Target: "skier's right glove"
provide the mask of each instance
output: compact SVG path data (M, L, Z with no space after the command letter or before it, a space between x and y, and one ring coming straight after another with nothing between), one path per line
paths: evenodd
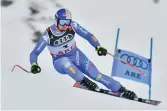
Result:
M41 71L41 69L36 62L35 62L31 64L31 73L36 74L36 73L40 73Z

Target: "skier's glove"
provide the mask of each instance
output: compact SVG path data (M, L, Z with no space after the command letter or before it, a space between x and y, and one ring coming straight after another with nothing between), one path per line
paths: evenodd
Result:
M108 51L104 48L100 46L97 46L96 49L98 55L101 56L106 56L107 52Z
M31 69L31 73L36 74L36 73L40 73L41 71L41 69L35 61L33 64L32 62Z

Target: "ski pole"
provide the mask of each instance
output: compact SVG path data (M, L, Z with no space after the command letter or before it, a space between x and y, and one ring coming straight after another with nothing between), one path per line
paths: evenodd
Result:
M110 53L106 53L113 57L123 62L132 68L138 71L144 75L145 77L146 75L146 73L134 66L122 59L114 56L114 55Z
M10 71L13 72L13 70L14 70L16 66L23 70L24 71L28 73L32 73L31 72L26 70L26 69L19 65L14 65L13 69Z

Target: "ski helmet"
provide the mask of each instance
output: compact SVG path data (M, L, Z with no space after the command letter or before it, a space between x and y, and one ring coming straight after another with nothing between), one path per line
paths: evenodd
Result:
M71 13L68 9L62 8L58 10L55 15L55 19L56 21L61 20L63 20L70 19L71 21L72 17Z

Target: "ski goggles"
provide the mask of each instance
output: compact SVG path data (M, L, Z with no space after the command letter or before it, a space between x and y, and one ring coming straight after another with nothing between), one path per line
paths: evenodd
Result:
M58 24L62 26L64 25L68 25L68 27L71 23L71 20L67 19L65 20L60 20L59 19Z

